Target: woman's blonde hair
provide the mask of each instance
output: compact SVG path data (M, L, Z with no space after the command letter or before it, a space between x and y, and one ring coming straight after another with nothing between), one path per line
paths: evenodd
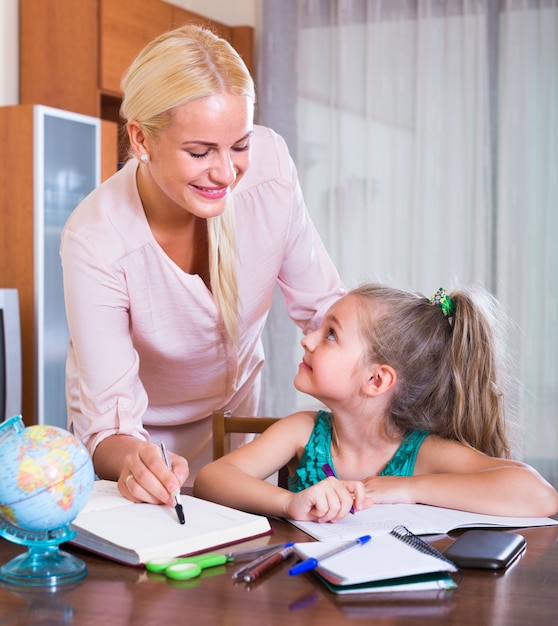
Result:
M384 363L395 368L397 380L388 415L388 428L399 433L411 430L425 430L460 442L492 456L509 458L512 454L509 427L513 425L511 407L505 403L509 381L509 367L505 339L500 330L507 328L509 321L498 303L486 290L474 287L452 291L449 295L452 306L451 316L425 296L386 286L373 284L362 286L349 292L361 300L360 312L361 331L367 347L366 358L368 362Z
M187 25L164 33L147 44L130 65L121 82L123 97L120 113L124 121L134 120L141 126L145 136L153 140L168 126L170 113L176 107L195 99L222 93L246 96L255 102L254 82L240 56L229 43L209 30L197 25ZM236 269L236 240L234 224L234 212L230 203L221 215L208 219L209 263L211 288L230 338L236 343L238 335L239 302Z

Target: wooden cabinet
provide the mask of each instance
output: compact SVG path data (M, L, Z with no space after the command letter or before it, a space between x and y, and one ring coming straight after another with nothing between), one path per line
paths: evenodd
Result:
M186 23L199 23L209 27L222 37L228 40L242 56L253 77L253 29L249 27L231 27L159 0L122 0L118 2L111 0L100 0L100 31L101 35L100 46L100 88L104 94L120 94L120 79L135 56L145 45L160 33Z
M34 386L34 359L33 322L34 314L33 285L33 218L32 214L33 198L33 139L32 106L25 107L0 107L0 142L10 154L9 165L0 169L0 211L1 218L0 239L0 286L19 289L22 365L22 384L25 389L26 382L32 390ZM26 415L31 415L30 411L34 411L33 402L23 392L22 412ZM25 278L21 290L18 285L10 284L13 277L19 273ZM26 353L30 358L23 358Z
M20 0L20 104L42 104L92 116L99 117L97 68L99 55L98 42L99 37L97 0Z
M100 119L39 105L0 106L0 141L9 159L0 170L0 213L2 221L0 232L0 287L17 288L19 296L22 348L22 414L26 423L47 423L65 427L67 419L65 399L65 364L69 338L64 307L62 272L59 251L61 231L71 211L99 182Z
M185 23L195 22L206 25L228 40L242 56L248 68L254 77L253 52L253 28L248 26L231 27L160 0L20 0L20 103L25 104L42 104L100 118L119 125L120 79L134 57L148 42L160 33ZM116 152L118 142L105 150L105 145L116 133L107 126L107 137L102 149L110 157L110 150ZM110 167L105 167L103 157L103 170L110 171Z
M100 0L100 31L101 35L100 44L100 68L99 79L102 92L110 94L120 94L120 78L138 51L159 34L171 28L173 21L173 12L178 8L164 2L149 0L134 0L134 8L132 12L130 0L122 2L116 2L108 0Z

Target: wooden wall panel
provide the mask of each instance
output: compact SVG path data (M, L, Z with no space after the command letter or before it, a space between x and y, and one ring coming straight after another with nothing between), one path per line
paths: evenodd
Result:
M0 229L0 287L19 289L20 320L22 345L22 412L26 426L35 422L35 398L32 391L35 387L34 354L34 230L33 197L34 182L33 161L33 105L0 107L0 142L9 158L9 162L0 168L0 220L2 225Z
M232 45L242 58L248 69L254 81L256 81L255 68L255 53L254 32L252 26L239 26L231 28L231 37L230 41Z
M100 88L103 92L113 94L120 94L120 82L123 74L135 56L148 42L161 33L169 29L172 21L172 6L159 0L100 0Z
M20 103L25 104L40 104L97 117L100 113L97 88L98 66L98 13L97 0L57 0L53 2L45 0L20 0Z
M118 167L118 155L114 148L118 143L119 126L114 122L105 120L101 120L101 183L117 171Z
M188 23L198 23L210 29L221 37L231 41L232 35L232 30L229 26L193 12L181 8L173 5L171 29Z

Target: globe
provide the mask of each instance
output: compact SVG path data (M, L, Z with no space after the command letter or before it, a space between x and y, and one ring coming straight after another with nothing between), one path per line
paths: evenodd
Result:
M0 484L0 515L10 523L26 530L54 530L71 522L85 505L92 491L94 476L90 455L83 445L69 432L57 427L46 425L34 425L19 431L3 445L0 430L0 466L2 470L2 480ZM21 417L12 418L16 424ZM5 426L10 427L10 419Z
M0 425L0 466L2 470L2 479L0 483L0 535L11 541L28 546L28 552L0 568L0 579L18 584L52 585L82 577L86 572L85 564L78 559L59 550L58 545L73 538L75 533L70 524L85 505L93 489L94 473L91 458L85 447L68 431L51 425L35 425L26 428L21 417L16 415Z

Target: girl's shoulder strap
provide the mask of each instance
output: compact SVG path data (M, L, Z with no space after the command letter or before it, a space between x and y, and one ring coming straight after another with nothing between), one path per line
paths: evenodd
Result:
M430 433L423 431L410 431L404 438L399 447L393 456L382 471L380 475L387 476L412 476L414 473L414 469L419 449L423 442Z
M308 487L320 481L325 477L322 467L325 463L331 464L331 435L332 437L331 424L332 416L329 411L319 410L316 415L316 419L313 430L306 445L297 470L295 476L289 477L289 491L299 491Z

